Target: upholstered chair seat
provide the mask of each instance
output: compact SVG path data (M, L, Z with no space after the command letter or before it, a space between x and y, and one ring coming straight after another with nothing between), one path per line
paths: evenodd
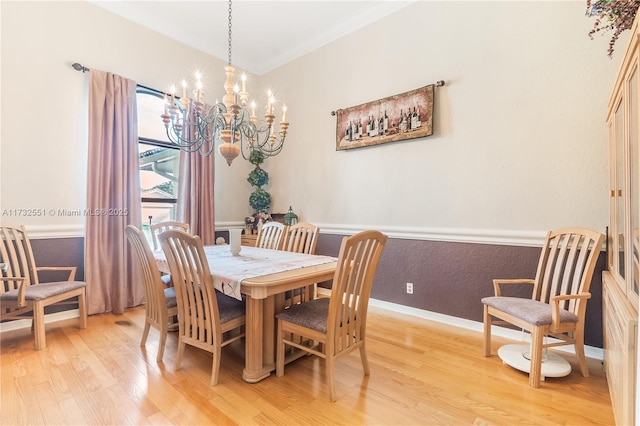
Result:
M327 323L330 298L324 297L300 304L293 305L276 315L276 317L281 320L323 333L327 333Z
M37 285L33 285L25 287L25 300L42 300L56 295L62 292L62 293L86 287L86 283L79 281L62 281L56 282L41 283ZM19 292L18 288L0 294L0 300L6 301L11 300L18 300Z
M482 303L520 319L530 324L538 326L552 324L552 307L550 304L541 302L536 300L514 297L499 297L494 296L481 299ZM560 323L577 323L579 319L578 315L560 308Z
M220 323L224 324L228 322L237 318L245 317L245 301L234 298L226 295L216 290L216 297L220 319Z

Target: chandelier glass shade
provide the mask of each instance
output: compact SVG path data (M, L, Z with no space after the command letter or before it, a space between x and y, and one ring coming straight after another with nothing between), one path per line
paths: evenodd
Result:
M282 118L276 131L274 107L275 100L273 94L269 91L263 121L258 122L255 100L249 104L250 96L246 89L246 76L243 72L240 85L234 81L235 70L231 62L231 1L229 1L229 22L228 65L224 67L226 75L224 86L226 92L221 102L217 101L211 106L203 102L204 92L199 73L196 73L196 81L191 98L187 96L187 82L182 80L182 97L176 97L175 85L166 96L164 112L161 116L164 123L169 140L186 152L198 152L205 157L212 154L217 143L219 153L225 158L228 165L240 154L247 160L252 151L259 151L265 158L279 154L283 147L289 124L286 120L286 105L282 105Z

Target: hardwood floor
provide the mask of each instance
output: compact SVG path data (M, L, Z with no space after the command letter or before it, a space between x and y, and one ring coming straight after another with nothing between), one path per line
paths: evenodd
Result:
M606 382L600 361L589 359L591 378L583 378L573 357L562 353L573 366L572 374L564 378L548 378L539 389L529 388L527 376L503 364L497 356L486 358L482 355L482 334L370 307L368 330L368 353L372 375L364 377L358 353L342 358L336 365L337 403L330 402L326 385L324 363L315 357L305 357L288 365L282 378L272 376L254 385L241 380L243 348L239 345L224 348L219 385L210 388L211 354L187 346L181 370L173 371L177 335L170 332L163 364L155 361L158 338L156 330L152 329L146 347L139 346L144 316L141 306L121 315L104 314L88 317L88 329L78 330L75 319L47 325L47 349L35 352L33 337L28 329L5 332L0 337L1 396L0 421L1 425L40 424L104 424L112 425L135 424L278 424L347 425L362 424L385 425L472 424L476 425L553 424L615 424ZM507 341L494 337L494 352Z

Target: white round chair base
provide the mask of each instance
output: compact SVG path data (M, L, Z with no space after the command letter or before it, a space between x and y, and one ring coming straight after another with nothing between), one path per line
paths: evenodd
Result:
M528 351L530 345L509 344L499 348L498 355L504 363L514 368L527 373L530 373L530 360L524 357L523 351ZM569 375L571 371L571 365L562 357L547 350L547 358L542 362L541 377L542 381L546 377L563 377Z

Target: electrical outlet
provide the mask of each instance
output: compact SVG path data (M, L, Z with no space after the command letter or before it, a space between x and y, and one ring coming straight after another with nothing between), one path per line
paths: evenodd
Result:
M409 294L413 294L413 283L406 283L406 293Z

